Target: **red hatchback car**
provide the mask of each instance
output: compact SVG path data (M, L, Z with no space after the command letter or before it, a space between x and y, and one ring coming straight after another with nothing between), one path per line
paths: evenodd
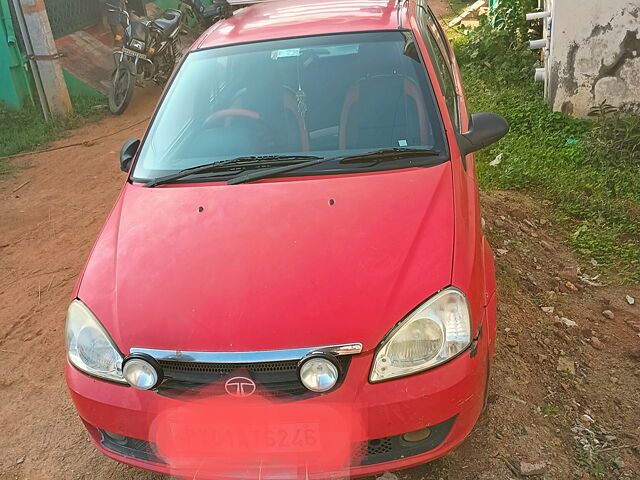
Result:
M442 456L460 444L476 423L486 398L496 327L496 305L493 255L482 231L473 152L499 140L509 130L505 120L494 114L468 115L458 69L450 45L425 0L281 0L247 7L206 31L186 55L165 92L143 140L127 141L121 153L121 167L130 174L78 281L67 316L67 382L77 410L98 449L115 460L158 472L189 478L345 478L410 467Z

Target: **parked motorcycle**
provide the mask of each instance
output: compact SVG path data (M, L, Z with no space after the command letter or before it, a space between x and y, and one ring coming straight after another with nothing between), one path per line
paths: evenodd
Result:
M225 0L213 0L212 5L204 5L201 0L180 0L180 2L189 15L193 17L202 28L207 28L222 19L228 18L232 15L233 9L231 5Z
M136 83L142 83L151 80L159 84L165 83L171 75L177 59L181 52L178 42L182 27L182 12L175 9L167 9L162 16L154 20L131 21L129 14L124 8L108 5L109 11L119 13L123 19L124 31L121 48L113 51L117 65L112 78L113 85L109 95L109 110L116 115L123 113L129 104L133 96Z

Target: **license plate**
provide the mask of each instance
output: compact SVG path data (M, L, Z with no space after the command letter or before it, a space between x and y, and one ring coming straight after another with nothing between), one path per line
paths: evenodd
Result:
M142 53L137 52L123 47L122 49L123 53L128 55L136 57L142 59L147 59L147 55Z
M163 408L154 421L149 435L156 448L157 455L178 471L184 471L185 478L229 478L228 471L235 471L238 467L255 468L256 472L263 466L280 467L302 465L310 472L339 471L351 461L353 438L362 438L360 418L351 405L311 404L304 402L284 402L278 403L256 395L241 399L228 396L212 395L190 402L183 402Z
M219 425L218 428L209 429L206 435L210 440L210 448L216 452L235 452L240 451L251 452L255 454L282 453L306 453L320 451L321 445L319 434L319 425L314 423L306 424L291 424L269 425L258 428L253 428L249 426L233 428L228 425Z

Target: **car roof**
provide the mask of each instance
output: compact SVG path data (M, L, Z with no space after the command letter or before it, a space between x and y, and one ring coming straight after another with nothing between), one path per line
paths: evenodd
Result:
M253 5L236 11L232 17L217 23L206 31L194 44L193 50L232 44L312 35L398 29L406 13L405 0L274 0Z

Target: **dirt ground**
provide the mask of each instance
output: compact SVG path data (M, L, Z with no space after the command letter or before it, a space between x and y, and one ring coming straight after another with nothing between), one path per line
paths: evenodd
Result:
M450 2L447 0L432 0L428 2L430 7L436 16L441 17L446 14L450 11Z
M488 409L468 439L454 452L436 462L395 474L402 480L495 480L523 478L522 473L533 473L530 479L640 478L640 285L599 286L591 263L572 254L565 243L565 227L553 220L553 205L535 197L509 190L482 195L486 231L495 252L499 289L499 331ZM82 127L52 146L86 142L79 146L14 159L15 173L0 180L0 426L0 479L109 479L158 480L164 477L122 465L103 457L93 448L70 400L64 381L64 318L73 284L124 180L116 155L125 140L142 135L159 93L157 89L140 90L126 114ZM636 299L635 305L628 304L627 295Z

